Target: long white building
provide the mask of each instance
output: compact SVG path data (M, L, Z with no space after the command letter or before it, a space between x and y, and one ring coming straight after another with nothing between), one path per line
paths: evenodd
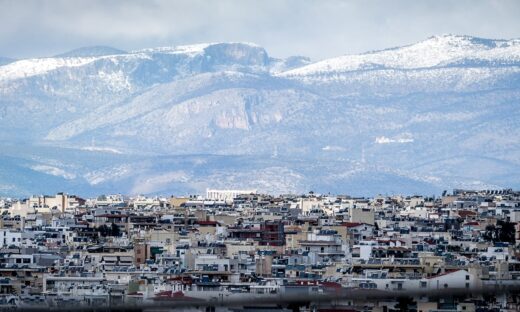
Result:
M220 200L231 201L235 198L240 195L249 194L256 194L258 190L254 189L244 190L223 190L211 189L207 189L206 195L206 199L215 200Z

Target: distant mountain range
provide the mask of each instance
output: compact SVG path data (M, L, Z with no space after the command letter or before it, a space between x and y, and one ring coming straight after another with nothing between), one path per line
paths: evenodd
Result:
M16 60L9 58L5 57L1 57L0 55L0 66L8 64L15 61Z
M260 191L275 193L314 191L366 195L381 193L416 193L437 194L446 188L520 188L520 40L494 40L443 34L412 45L356 55L347 55L315 62L306 57L272 58L262 47L248 43L217 43L147 49L127 52L108 47L82 48L50 58L12 60L0 59L0 195L22 196L63 191L85 195L116 192L135 194L201 193L207 188L256 188Z

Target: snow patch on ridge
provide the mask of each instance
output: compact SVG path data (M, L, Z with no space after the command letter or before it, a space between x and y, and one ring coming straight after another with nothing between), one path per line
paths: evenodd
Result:
M90 185L94 186L102 183L108 181L115 181L126 176L131 173L133 169L131 165L124 164L122 165L116 166L112 168L108 168L97 170L87 173L84 177Z
M148 177L144 179L136 181L136 182L130 193L133 194L146 194L156 192L168 186L172 183L186 183L190 181L190 176L186 172L182 171L173 171L162 174L154 176Z
M122 154L122 152L117 149L109 147L104 147L88 146L84 146L86 147L82 147L81 150L99 152L104 152L116 154Z
M90 57L86 58L45 58L21 60L0 67L0 81L12 80L16 79L25 78L46 73L63 67L79 67L90 63L96 60L96 57Z
M338 146L332 146L329 145L322 147L322 150L325 151L345 151L345 148Z
M47 174L55 176L62 177L68 180L76 179L76 175L72 173L69 173L64 170L57 167L46 165L36 165L29 167L33 170Z
M414 141L414 139L410 137L403 137L393 138L389 138L385 136L375 137L375 143L377 144L381 144L400 143L413 143Z

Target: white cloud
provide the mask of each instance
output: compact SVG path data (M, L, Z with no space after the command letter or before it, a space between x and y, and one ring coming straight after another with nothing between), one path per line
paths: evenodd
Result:
M514 0L496 1L413 1L409 0L393 1L326 1L268 0L248 1L234 0L212 1L191 0L173 1L143 1L129 0L121 1L83 0L72 1L58 0L0 0L0 56L23 57L39 55L51 55L82 46L103 44L125 49L135 49L145 47L219 41L244 41L255 42L265 47L273 56L286 56L296 54L306 55L316 59L350 53L355 53L412 43L433 35L445 33L464 34L495 38L520 37L520 2Z
M404 133L397 136L393 137L380 136L375 138L375 142L376 144L380 144L403 143L412 143L415 141L410 133Z

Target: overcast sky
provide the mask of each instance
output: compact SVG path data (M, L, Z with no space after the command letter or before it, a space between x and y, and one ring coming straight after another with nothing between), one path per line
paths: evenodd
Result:
M489 1L464 0L450 1L344 1L334 0L298 1L268 0L248 1L244 0L214 1L158 1L62 0L0 0L0 56L19 58L38 56L49 56L80 47L94 45L107 45L127 50L151 47L207 42L236 41L254 42L266 48L270 55L277 57L293 55L306 55L315 60L333 56L356 53L414 43L436 34L465 34L489 38L500 38L507 39L520 37L520 1L515 0Z

